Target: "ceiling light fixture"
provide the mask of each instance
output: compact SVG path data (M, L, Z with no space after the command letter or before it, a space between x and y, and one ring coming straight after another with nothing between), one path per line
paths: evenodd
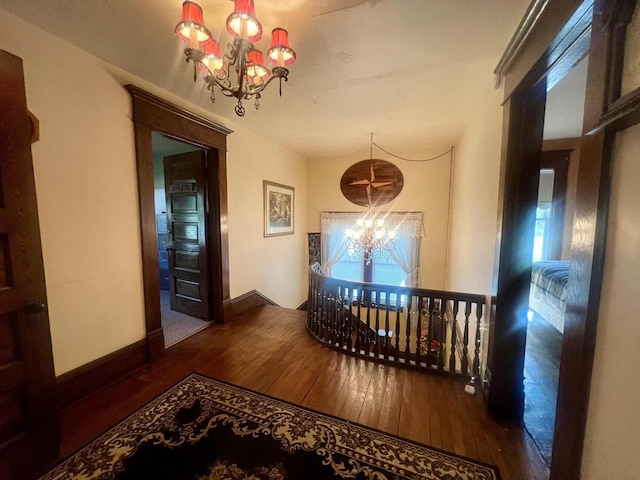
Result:
M255 98L254 107L259 109L261 93L271 81L277 78L280 83L280 95L282 95L282 80L288 81L289 70L285 68L295 62L297 54L289 47L288 32L282 28L273 28L270 48L266 52L267 60L275 65L270 71L264 64L262 52L253 45L262 38L262 26L255 14L254 0L235 0L235 8L226 21L226 30L233 38L233 42L228 44L228 52L222 57L219 43L213 38L209 30L205 27L202 8L194 2L188 0L183 3L181 20L175 28L176 35L189 46L185 49L186 61L194 62L194 81L196 80L198 67L203 73L203 78L211 92L211 101L215 102L214 90L216 86L226 97L235 97L238 101L234 110L238 116L244 116L245 109L241 101Z
M362 257L368 266L375 256L380 256L385 258L389 257L395 248L395 242L396 232L393 230L389 231L384 227L384 218L377 218L373 209L369 208L364 217L356 220L356 225L351 229L345 231L347 251L350 257L357 255Z
M373 133L371 133L370 148L370 175L368 179L357 180L350 183L351 186L359 185L365 187L368 201L368 209L363 218L357 219L354 227L345 231L347 250L349 256L361 255L368 266L376 255L388 258L395 248L396 230L387 231L384 224L384 218L378 218L373 208L372 195L377 188L392 185L393 181L383 181L376 179L372 155L373 141Z

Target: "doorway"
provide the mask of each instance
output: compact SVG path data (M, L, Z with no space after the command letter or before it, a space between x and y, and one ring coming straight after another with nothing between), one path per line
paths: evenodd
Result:
M152 144L154 179L154 198L158 247L158 259L160 290L161 323L164 335L165 348L170 347L209 326L207 267L206 256L207 249L204 206L202 193L206 190L204 163L197 160L206 156L206 151L198 146L169 138L153 131L152 136ZM188 175L179 179L171 177L172 166L183 159L189 161L189 153L196 157L195 172L187 171ZM181 209L180 216L196 217L196 222L191 222L192 218L186 218L187 222L174 222L173 218L176 214L170 206ZM205 277L204 281L199 278L202 271ZM171 225L178 225L178 232ZM182 247L176 252L177 243ZM196 185L196 179L200 180L200 185ZM194 249L192 244L194 239L196 244ZM199 259L201 249L203 258ZM174 238L176 233L181 236Z
M587 56L547 92L544 121L542 150L535 219L531 278L524 369L524 390L525 394L524 425L534 440L547 464L551 463L553 439L558 391L558 384L566 302L568 288L569 268L580 144L586 89L586 78L588 62Z
M153 133L194 146L206 153L207 165L205 183L210 187L204 191L202 201L206 205L208 214L201 230L206 238L207 253L206 258L208 272L207 276L208 288L201 290L206 293L209 305L207 320L222 323L231 316L229 277L229 259L227 213L226 138L232 131L174 105L132 85L126 85L127 89L132 96L140 208L145 317L148 357L149 361L154 361L164 356L165 348L164 330L161 322L160 268L158 246L153 149Z

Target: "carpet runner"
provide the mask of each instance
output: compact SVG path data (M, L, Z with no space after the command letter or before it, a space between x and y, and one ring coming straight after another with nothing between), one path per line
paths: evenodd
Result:
M497 468L403 439L196 374L192 374L47 473L41 480L124 479L147 480L172 479L207 480L354 479L397 480L402 479L495 480L500 478Z

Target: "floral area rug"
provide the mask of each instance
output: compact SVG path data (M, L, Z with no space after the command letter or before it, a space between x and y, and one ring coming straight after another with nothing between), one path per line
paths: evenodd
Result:
M497 468L483 464L297 406L196 374L192 374L66 460L44 476L43 480L124 479L255 480L306 479L457 479L466 480L500 479Z

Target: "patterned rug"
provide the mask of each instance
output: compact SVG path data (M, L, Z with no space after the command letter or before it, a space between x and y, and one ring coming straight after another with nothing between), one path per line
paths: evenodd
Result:
M258 480L302 479L450 479L499 479L497 468L483 464L284 402L196 374L192 374L85 447L44 476L42 480L123 479Z

